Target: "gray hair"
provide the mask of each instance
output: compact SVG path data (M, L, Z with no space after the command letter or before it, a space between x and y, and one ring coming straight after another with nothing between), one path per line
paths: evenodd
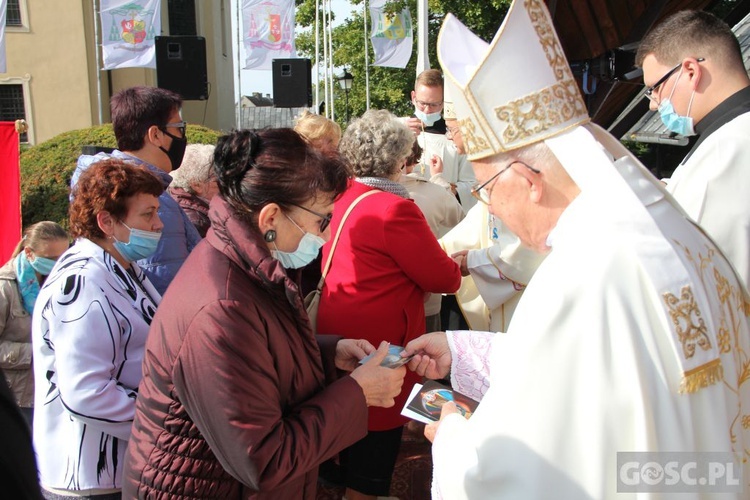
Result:
M171 172L170 175L173 179L170 186L181 188L191 193L195 194L190 185L194 183L204 183L213 178L212 168L215 145L199 144L189 144L186 148L185 154L182 162L179 168Z
M340 155L349 163L357 177L373 177L388 178L400 170L404 160L410 153L415 136L413 132L398 118L387 110L369 110L361 117L355 120L347 127L339 146Z

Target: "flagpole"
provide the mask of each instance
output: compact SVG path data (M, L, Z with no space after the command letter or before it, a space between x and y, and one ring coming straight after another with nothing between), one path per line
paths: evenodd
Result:
M315 30L315 90L316 88L315 97L315 110L316 114L320 114L320 104L319 102L320 98L319 94L320 72L319 64L320 64L319 58L320 44L319 29L320 7L320 0L316 0Z
M97 9L97 0L93 0L93 6L95 45L96 72L97 76L97 94L98 116L98 121L99 125L103 124L103 116L102 93L101 71L99 53L99 33Z
M243 28L241 22L241 0L236 1L237 43L237 85L238 89L237 96L238 96L236 117L237 129L239 130L243 128L242 119L242 98L241 75L242 64L241 63L241 49Z
M328 0L328 32L329 53L330 77L331 99L331 120L335 120L335 106L333 105L334 99L334 67L333 58L332 33L332 1Z
M366 110L370 110L370 96L369 73L369 60L368 39L367 32L368 34L367 0L364 0L363 16L364 22L364 37L365 67L366 100Z
M418 16L418 38L417 61L416 70L417 76L423 71L430 68L430 64L428 52L428 38L427 19L428 7L427 0L417 0Z
M323 59L324 81L324 90L325 112L326 118L330 118L330 114L331 102L329 96L328 64L328 49L326 25L327 22L326 11L328 4L328 0L323 0L323 24L322 29L323 41Z

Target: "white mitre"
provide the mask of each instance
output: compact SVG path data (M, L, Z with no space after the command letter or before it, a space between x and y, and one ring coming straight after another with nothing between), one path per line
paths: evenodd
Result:
M588 113L555 31L547 8L542 0L515 0L491 44L486 43L474 34L451 14L446 16L438 38L437 54L445 76L445 91L452 97L455 113L458 118L469 160L477 160L497 153L520 148L549 138L589 121Z

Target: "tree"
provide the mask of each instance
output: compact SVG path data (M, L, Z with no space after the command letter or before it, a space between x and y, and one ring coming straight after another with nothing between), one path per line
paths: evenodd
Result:
M374 109L387 109L399 116L410 116L413 111L410 95L416 74L416 59L417 13L416 0L394 0L386 5L386 12L399 12L408 6L413 20L415 41L412 56L405 69L370 66L370 106ZM363 1L352 0L352 12L341 24L333 28L333 62L336 67L347 67L355 80L349 95L350 115L354 117L361 115L366 109L365 68L365 36L363 30ZM451 12L478 35L489 42L504 19L511 0L492 0L480 2L467 2L463 0L429 0L428 30L430 63L432 68L439 68L436 52L437 35L446 13ZM296 47L301 56L314 59L315 47L314 40L315 0L304 0L298 4L296 17L298 25L309 29L296 38ZM337 120L344 126L343 120L346 115L343 90L336 87L334 103ZM368 47L370 63L374 60L368 27ZM369 25L371 15L367 14ZM322 21L319 29L323 30Z

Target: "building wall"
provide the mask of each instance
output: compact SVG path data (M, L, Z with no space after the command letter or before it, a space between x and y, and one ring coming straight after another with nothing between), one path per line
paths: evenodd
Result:
M34 144L42 142L63 132L92 126L100 123L100 111L103 123L110 122L109 101L112 94L124 88L136 85L157 86L156 70L144 68L132 68L104 71L97 75L97 52L93 0L26 0L28 30L20 28L6 28L7 73L0 74L0 83L20 83L24 85L29 143ZM220 130L230 130L236 122L230 16L229 1L196 1L198 34L206 38L208 79L210 83L210 95L208 101L185 101L182 116L189 122ZM162 35L168 35L167 0L162 0Z
M82 3L71 0L48 2L26 1L28 31L6 27L6 44L7 72L0 75L0 82L14 83L19 79L27 80L24 89L30 143L39 143L65 131L91 126L91 92L88 74L83 7Z

